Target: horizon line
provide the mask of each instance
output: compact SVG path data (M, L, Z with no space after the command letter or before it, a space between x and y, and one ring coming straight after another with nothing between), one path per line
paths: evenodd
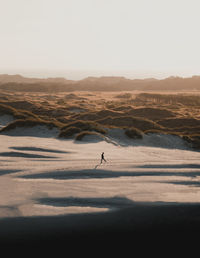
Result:
M183 73L173 72L165 71L167 72L159 71L147 71L126 70L102 70L92 69L94 70L87 69L83 70L79 69L68 69L70 70L64 69L12 69L0 68L0 75L11 75L9 76L19 75L25 78L40 79L48 79L52 78L54 79L59 78L63 78L67 80L73 80L77 81L85 79L91 77L97 78L106 77L121 77L132 80L136 80L142 79L140 80L150 79L163 80L169 78L192 78L200 75L196 73L191 73L187 74Z

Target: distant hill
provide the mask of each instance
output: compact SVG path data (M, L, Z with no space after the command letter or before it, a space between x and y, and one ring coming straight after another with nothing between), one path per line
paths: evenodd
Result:
M24 77L18 74L14 75L2 74L0 74L0 84L7 83L29 83L27 84L38 83L70 83L68 82L72 83L74 81L68 80L66 79L61 77L55 78L43 78L45 79L37 78L30 78Z
M200 76L194 76L189 78L175 77L171 77L164 79L160 80L152 78L142 79L128 79L124 77L112 76L92 77L88 77L84 79L78 81L68 80L64 78L46 78L42 79L36 78L27 78L20 75L14 75L0 74L0 89L4 90L13 91L28 91L35 92L33 91L46 92L51 92L86 91L130 91L134 90L151 91L168 91L179 90L177 91L186 90L196 90L200 91Z
M194 76L189 78L175 77L170 77L162 80L158 80L155 82L150 82L145 85L144 90L200 90L200 76Z

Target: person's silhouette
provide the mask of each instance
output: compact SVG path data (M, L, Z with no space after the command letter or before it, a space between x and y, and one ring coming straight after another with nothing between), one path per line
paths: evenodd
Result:
M107 162L104 157L104 152L102 152L101 157L101 164L102 162L102 161Z

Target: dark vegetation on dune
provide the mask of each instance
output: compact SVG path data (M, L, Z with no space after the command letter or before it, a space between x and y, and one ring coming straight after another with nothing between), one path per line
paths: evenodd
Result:
M199 112L200 106L200 94L192 95L180 93L178 94L142 93L135 94L128 92L120 92L111 94L107 97L97 93L86 93L80 92L63 94L19 93L15 94L3 91L0 94L0 116L4 115L8 115L12 116L14 121L3 127L1 127L0 132L4 133L19 127L32 127L38 125L45 126L50 129L55 128L59 130L58 138L72 138L81 140L85 135L94 134L100 137L106 135L109 128L120 128L124 130L124 134L131 140L142 138L144 134L157 133L177 135L183 139L191 146L197 149L200 149L200 116Z
M80 141L86 136L95 136L101 139L103 139L103 138L102 134L92 131L83 131L79 133L78 133L75 138L75 140Z
M2 115L6 114L11 115L15 118L21 119L32 118L38 118L36 117L38 116L33 113L29 111L21 109L16 109L11 106L3 104L0 104L0 115Z
M61 128L61 133L60 131L59 137L63 137L67 138L73 136L75 134L79 133L83 131L92 132L97 132L101 134L106 134L106 130L102 128L99 124L91 121L83 121L79 120L79 121L72 122L68 124Z
M40 119L33 119L29 118L31 119L19 119L14 121L10 123L6 126L0 129L0 132L6 132L14 129L18 127L33 127L38 125L45 126L50 129L54 128L55 127L59 128L60 127L60 123L56 122L45 121Z
M59 132L59 137L62 138L70 138L74 136L76 134L81 132L81 129L77 127L71 126L65 129L62 129L60 133Z
M118 117L107 117L97 120L98 123L107 126L114 126L124 128L134 127L143 131L147 130L148 129L160 129L163 127L161 126L160 126L156 123L148 119L136 117L130 116L124 116L122 115Z
M136 139L142 139L143 135L143 132L142 131L135 128L129 128L131 129L127 129L126 128L125 133L129 138Z

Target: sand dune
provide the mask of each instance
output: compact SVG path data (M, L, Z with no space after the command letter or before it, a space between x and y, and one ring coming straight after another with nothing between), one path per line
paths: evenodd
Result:
M37 244L62 243L68 239L77 239L82 236L90 239L99 238L106 234L108 238L122 239L122 235L149 234L160 233L191 232L195 229L200 231L199 211L199 181L200 173L199 152L195 152L191 149L184 147L184 143L172 136L152 135L147 139L135 141L132 145L111 144L105 141L97 142L90 140L78 144L71 140L61 140L55 137L15 136L1 135L0 159L1 164L0 175L0 224L1 228L0 239L1 244L21 243L28 244ZM103 150L108 163L100 164L100 154ZM115 129L112 136L112 129L109 134L117 141L120 130ZM121 141L125 138L123 134Z
M1 114L0 121L2 128L10 128L10 130L1 130L0 139L0 228L0 243L32 243L45 242L49 244L59 241L66 244L66 239L82 239L107 236L107 239L122 239L130 233L132 237L140 234L142 236L156 232L160 234L169 233L173 235L178 232L190 233L194 230L200 231L200 222L199 218L200 210L199 202L200 194L200 154L190 143L184 140L180 133L175 134L175 125L184 122L185 129L190 124L194 130L185 136L191 137L197 128L195 127L198 116L196 109L192 110L193 118L188 116L189 109L185 106L180 109L168 106L155 112L156 107L142 107L140 102L135 101L133 107L132 100L121 102L122 97L110 100L111 94L106 97L107 102L101 98L104 94L88 96L78 92L73 96L68 96L69 105L63 102L64 96L35 96L32 100L41 102L41 98L46 98L45 109L49 105L59 113L61 109L65 116L52 116L50 107L48 116L43 114L39 115L9 108L2 106L1 112L6 110L9 114ZM81 106L80 96L90 98L88 106L89 111L77 113L65 111L74 104L84 108L85 103ZM59 133L70 127L75 134L69 137L59 137ZM116 122L116 127L90 120L83 120L84 116L91 119L99 119L105 122ZM81 141L77 141L77 127L82 132L88 131ZM129 120L133 122L135 129L120 126ZM128 137L125 131L132 129L133 138ZM101 152L105 153L106 162L101 163ZM137 111L138 118L130 114ZM173 135L168 132L170 123ZM126 121L128 111L130 119ZM9 125L13 120L19 121ZM137 138L136 132L142 137ZM82 121L76 119L82 116ZM136 128L140 124L141 130Z

